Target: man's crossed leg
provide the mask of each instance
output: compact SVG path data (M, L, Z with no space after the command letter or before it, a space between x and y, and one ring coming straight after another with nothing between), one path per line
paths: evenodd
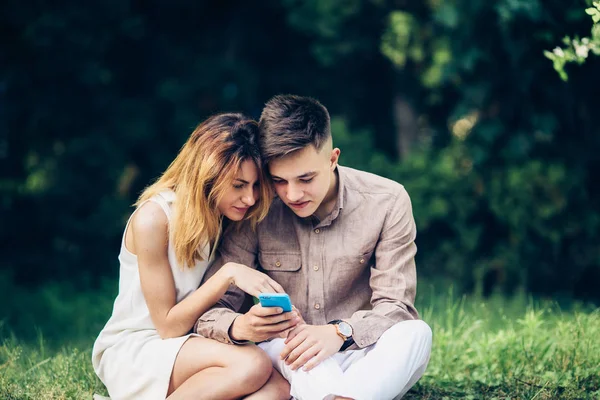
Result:
M431 350L432 336L431 330L427 324L419 319L397 323L387 330L375 344L362 349L336 353L308 372L299 369L294 372L279 356L284 346L284 339L274 339L259 345L270 357L275 367L290 383L292 396L300 400L317 400L335 398L336 395L359 400L377 400L392 399L403 396L418 380L426 369Z

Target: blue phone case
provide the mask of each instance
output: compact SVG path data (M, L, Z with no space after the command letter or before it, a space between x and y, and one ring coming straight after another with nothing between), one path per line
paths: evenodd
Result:
M259 293L259 299L261 306L266 307L281 307L283 310L283 312L288 312L292 311L292 306L291 301L288 294L282 293Z

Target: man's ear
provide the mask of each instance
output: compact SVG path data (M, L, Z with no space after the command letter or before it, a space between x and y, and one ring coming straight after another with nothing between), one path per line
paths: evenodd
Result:
M339 158L341 151L339 148L335 148L331 151L330 160L330 169L333 170L337 166Z

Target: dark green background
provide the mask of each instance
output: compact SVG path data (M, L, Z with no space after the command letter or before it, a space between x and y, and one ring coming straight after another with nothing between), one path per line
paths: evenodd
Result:
M451 282L461 291L480 293L524 291L546 297L600 302L600 191L594 179L600 169L598 114L600 110L600 61L592 55L583 66L568 66L569 82L562 82L543 52L558 46L565 35L589 35L592 20L584 13L587 1L536 0L372 1L358 0L300 1L141 1L103 0L51 2L5 0L0 7L0 289L6 296L0 315L12 327L23 325L27 314L48 310L28 294L61 291L74 303L85 293L105 293L111 303L118 274L117 254L124 225L139 191L166 168L196 124L212 113L237 110L258 118L264 102L277 93L291 93L316 97L330 109L336 143L342 150L341 163L379 173L403 183L411 196L418 228L418 269L420 277Z

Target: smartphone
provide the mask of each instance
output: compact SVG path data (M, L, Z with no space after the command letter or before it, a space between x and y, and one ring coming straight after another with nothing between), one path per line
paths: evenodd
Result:
M260 293L259 296L259 301L262 307L281 307L283 310L283 312L288 312L292 311L292 304L289 295L285 293Z

